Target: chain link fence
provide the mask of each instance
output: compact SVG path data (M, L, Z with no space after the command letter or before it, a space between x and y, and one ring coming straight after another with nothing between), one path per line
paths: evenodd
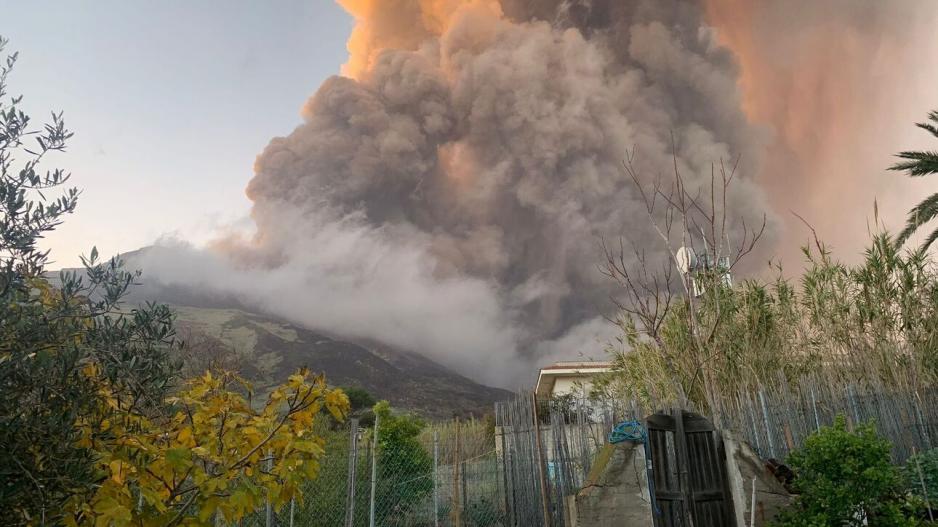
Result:
M387 437L379 432L382 441L375 447L375 428L363 427L354 418L347 423L318 431L326 440L326 452L317 478L308 482L303 490L303 497L276 511L267 506L243 520L239 525L246 527L294 526L301 527L495 527L505 525L506 516L502 473L494 441L494 430L490 423L475 420L428 425L415 437ZM380 418L375 425L381 431Z

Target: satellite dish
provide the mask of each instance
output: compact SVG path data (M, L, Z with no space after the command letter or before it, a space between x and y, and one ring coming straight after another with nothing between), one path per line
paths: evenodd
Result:
M682 274L686 274L697 266L697 256L694 250L689 247L682 246L677 251L675 257L678 268Z

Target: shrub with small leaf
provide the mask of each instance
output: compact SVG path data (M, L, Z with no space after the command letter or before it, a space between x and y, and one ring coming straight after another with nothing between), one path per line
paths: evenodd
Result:
M929 505L934 509L938 501L938 447L917 454L909 458L902 469L904 483L910 494L921 500L923 505Z
M916 525L915 521L903 511L904 499L899 468L893 465L890 458L891 444L878 436L873 425L869 423L857 425L853 431L849 430L844 416L839 416L831 427L823 427L807 439L803 447L791 453L787 461L797 475L793 485L798 494L790 508L782 511L776 521L776 526L857 526L886 527Z
M380 471L376 493L376 513L379 523L383 525L394 525L403 520L412 506L418 504L433 491L433 458L420 442L420 435L427 424L420 418L411 414L394 412L387 401L381 400L374 407L374 412L378 419L378 464Z

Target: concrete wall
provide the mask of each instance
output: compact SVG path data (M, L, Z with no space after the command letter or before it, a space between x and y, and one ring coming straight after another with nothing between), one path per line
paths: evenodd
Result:
M568 526L581 527L653 527L654 523L652 515L646 468L644 445L625 442L614 445L606 444L597 454L586 483L575 497L575 511L570 512Z
M566 500L569 513L566 527L619 527L625 525L639 527L653 527L653 521L643 445L625 442L615 445L607 444L598 451L591 471L584 486L572 500ZM749 445L728 432L723 432L726 457L726 470L737 527L749 527L750 523L753 487L755 483L756 504L755 509L755 526L766 526L778 511L789 504L791 497L785 489L766 468L764 463Z
M571 393L583 393L577 386L577 382L583 382L585 386L589 381L584 382L582 378L576 376L562 377L558 376L555 380L551 394L551 396L559 396Z
M728 482L733 500L737 527L746 527L750 525L753 488L755 486L756 503L755 510L755 526L766 526L777 512L789 504L792 497L783 486L767 469L764 462L749 445L729 432L723 432Z

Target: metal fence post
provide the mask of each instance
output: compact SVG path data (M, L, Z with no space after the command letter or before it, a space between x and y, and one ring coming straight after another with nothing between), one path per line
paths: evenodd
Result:
M466 462L462 460L460 469L461 479L461 487L462 497L460 501L460 510L461 516L465 509L469 506L467 486L466 467ZM460 524L464 521L461 519Z
M513 492L513 488L509 487L509 460L505 434L505 420L502 416L500 420L501 426L496 427L497 434L500 440L501 448L500 460L501 462L502 488L504 501L505 515L509 525L513 525L512 518L513 510L509 492ZM497 403L495 413L497 419L502 415L499 411L500 409ZM498 454L496 457L496 464L499 460Z
M371 475L370 509L369 518L369 523L370 527L375 527L375 508L376 486L376 469L377 463L378 441L380 421L380 417L376 412L375 417L375 422L373 432L372 458Z
M273 512L270 498L270 494L268 491L266 502L266 506L265 523L266 527L273 527ZM273 464L272 452L268 450L267 457L268 455L267 464L267 470L271 472Z
M752 483L752 489L750 511L750 527L755 527L756 523L755 522L757 504L756 499L756 490L757 478L753 476Z
M357 445L359 420L356 418L352 418L350 424L349 467L347 481L347 505L345 527L353 527L354 523L355 507L355 500L357 464L357 459L358 443Z
M439 432L435 430L433 437L433 464L433 509L434 527L439 527L439 472Z
M453 527L461 527L462 523L462 516L460 508L460 491L459 486L460 482L459 478L460 466L460 421L458 416L455 421L455 447L452 465L453 469L452 504L451 510L452 522Z

